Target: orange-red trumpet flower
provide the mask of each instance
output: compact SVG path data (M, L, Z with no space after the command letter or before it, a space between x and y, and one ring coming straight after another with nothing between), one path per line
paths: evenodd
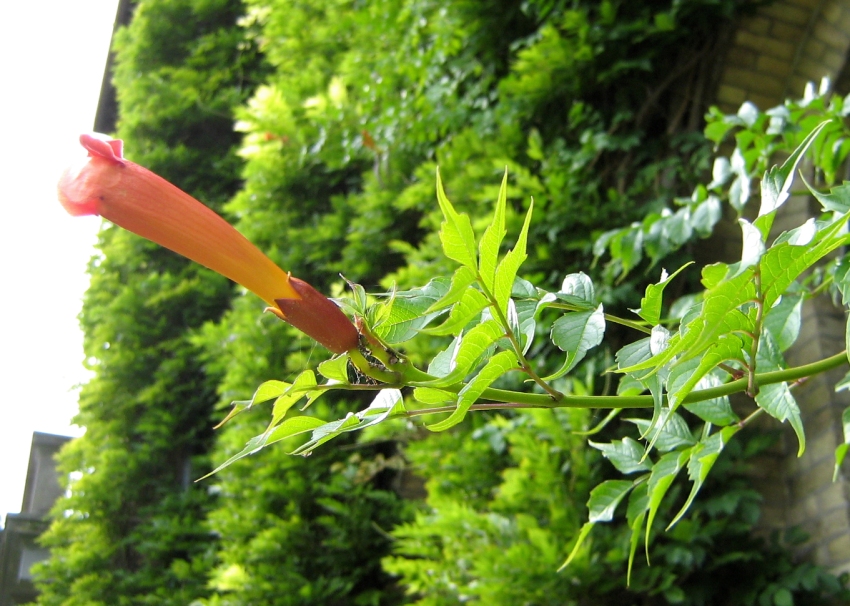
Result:
M146 169L122 158L123 142L98 135L81 135L80 142L90 155L85 164L65 170L58 185L59 200L71 215L99 215L124 228L201 264L233 280L263 299L277 315L335 353L342 353L358 347L359 337L354 326L336 305L305 282L292 277L280 268L215 212L170 183Z

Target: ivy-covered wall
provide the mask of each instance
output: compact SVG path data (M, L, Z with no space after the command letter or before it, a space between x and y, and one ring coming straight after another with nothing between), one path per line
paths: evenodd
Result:
M209 272L112 227L104 228L82 317L94 379L83 389L79 421L88 431L63 454L63 469L73 473L70 497L58 506L46 542L54 553L40 573L43 604L454 604L471 599L484 603L716 603L731 596L772 599L777 593L813 597L836 582L814 566L794 564L782 546L749 537L760 506L741 471L763 442L728 451L693 518L656 540L653 567L637 566L627 590L628 528L613 525L597 534L583 563L556 575L584 516L588 490L611 471L579 434L594 422L586 413L485 414L440 437L403 423L329 445L307 458L287 456L285 444L242 459L207 480L191 482L239 451L267 424L267 410L249 410L213 432L233 400L248 400L258 383L292 377L326 357L326 352L267 313L259 301ZM340 273L373 289L414 286L444 269L435 229L441 220L434 201L434 174L438 165L451 198L481 226L506 166L510 177L508 229L515 234L532 197L536 208L526 273L544 286L591 264L595 236L670 205L710 171L711 146L701 133L703 115L713 101L728 33L754 3L733 0L629 1L325 0L139 0L131 24L117 34L115 81L125 153L219 210L282 267L327 292L342 292ZM616 309L645 282L639 244L621 238L615 262L597 268L607 308ZM611 362L604 350L566 382L574 393L606 390L592 375ZM340 415L365 403L352 396L314 404L318 416ZM405 501L402 481L414 475L427 485L427 500ZM545 349L535 353L541 374L556 370L562 360ZM421 362L438 347L427 339L406 354ZM688 245L677 253L677 267L697 253ZM652 253L664 257L664 241Z

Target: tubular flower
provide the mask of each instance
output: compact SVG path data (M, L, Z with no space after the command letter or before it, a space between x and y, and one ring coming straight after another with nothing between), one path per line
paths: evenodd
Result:
M71 215L100 215L113 223L182 255L223 275L252 291L268 304L274 313L335 353L342 353L357 347L359 338L355 327L336 305L305 282L292 277L280 268L215 212L162 178L142 167L124 159L122 155L123 142L96 135L82 135L79 140L90 156L82 166L67 169L58 183L59 201Z

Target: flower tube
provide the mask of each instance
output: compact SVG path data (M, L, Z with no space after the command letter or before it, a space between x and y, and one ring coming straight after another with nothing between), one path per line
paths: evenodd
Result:
M182 255L227 277L259 296L280 317L335 353L341 353L358 347L359 337L354 326L335 304L304 282L290 276L216 213L175 186L144 168L122 158L122 141L96 135L81 135L80 142L90 155L82 166L67 169L58 183L59 201L71 215L100 215L113 223Z

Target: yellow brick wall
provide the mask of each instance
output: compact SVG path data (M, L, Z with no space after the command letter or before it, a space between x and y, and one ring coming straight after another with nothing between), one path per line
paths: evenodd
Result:
M787 427L777 448L763 457L756 468L754 484L764 496L762 526L765 531L780 530L798 526L811 537L798 550L800 555L837 572L850 571L850 465L846 465L837 482L832 481L835 448L842 440L841 413L850 403L847 392L835 394L832 386L844 376L842 369L826 377L816 377L795 390L804 420L808 443L805 455L797 459L797 438ZM779 0L761 9L738 25L723 64L716 100L725 112L734 113L745 100L751 101L763 110L780 104L786 98L800 98L807 82L819 83L825 75L835 82L845 65L850 47L850 0ZM797 365L837 353L844 348L844 311L834 307L828 300L805 304L803 327L799 340L788 356L789 365ZM800 224L813 214L811 199L796 196L786 204L777 220L776 229L785 230ZM765 427L776 427L775 423L765 422Z

